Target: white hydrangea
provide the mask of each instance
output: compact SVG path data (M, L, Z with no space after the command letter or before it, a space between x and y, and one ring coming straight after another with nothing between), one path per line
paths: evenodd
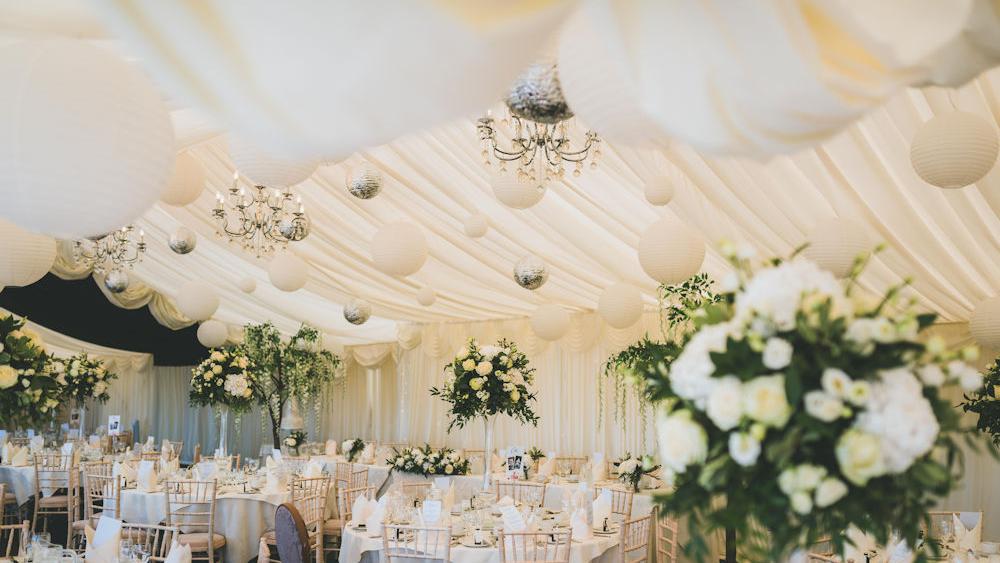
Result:
M501 353L502 349L494 345L489 345L479 348L480 353L484 359L490 360L496 356Z
M686 410L680 410L668 415L658 417L656 423L659 440L661 461L665 467L677 473L683 473L689 465L703 463L707 455L707 435L703 427L693 420L690 412Z
M761 452L761 444L759 440L750 433L735 432L729 435L728 448L731 457L739 465L747 467L755 464Z
M715 381L707 401L706 413L710 420L721 430L727 431L737 426L743 414L742 405L742 385L737 377L729 375Z
M231 374L227 376L223 387L226 392L236 397L248 397L250 393L249 380L241 374Z
M774 370L780 370L790 364L793 352L793 348L791 344L785 340L777 337L767 338L762 355L762 361L765 367Z
M710 357L710 352L725 352L726 341L735 326L730 323L720 323L704 327L692 337L676 360L671 364L669 376L672 390L680 397L693 401L702 409L714 385L712 377L715 367Z
M930 451L939 432L939 425L930 403L923 395L922 384L908 368L896 368L880 372L880 381L872 386L871 397L865 410L860 413L856 422L857 428L880 438L883 459L887 472L900 473L909 468L916 459Z
M850 316L852 309L840 283L832 274L819 268L815 263L800 257L775 266L759 270L736 297L735 304L735 320L741 324L748 324L756 315L765 318L779 330L790 330L794 328L796 316L802 305L804 296L811 295L810 303L816 302L816 295L829 298L832 303L832 313L835 317Z

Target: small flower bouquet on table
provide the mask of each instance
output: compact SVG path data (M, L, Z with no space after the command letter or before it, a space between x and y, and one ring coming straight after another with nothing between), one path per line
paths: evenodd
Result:
M465 475L469 472L470 462L457 452L449 448L443 448L437 451L425 444L425 446L408 448L401 450L394 450L394 454L388 458L388 463L393 470L427 476Z
M629 486L633 492L639 492L640 482L644 476L653 474L660 469L660 465L656 464L651 456L647 455L637 457L633 457L630 453L626 453L626 455L620 459L613 462L618 474L618 479L623 483Z
M299 448L306 443L307 436L305 432L301 430L294 430L289 433L289 435L284 438L283 443L284 445L292 450L295 456L299 456Z
M365 448L365 442L359 438L346 440L342 444L342 450L343 454L348 461L352 463L358 458Z

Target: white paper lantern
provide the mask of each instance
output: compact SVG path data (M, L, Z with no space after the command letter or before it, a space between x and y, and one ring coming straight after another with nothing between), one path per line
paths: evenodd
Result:
M626 328L635 324L641 316L643 311L643 302L641 293L636 287L626 283L616 283L605 289L599 298L598 311L604 320L611 326L615 328Z
M128 224L150 207L164 191L175 159L173 127L162 97L142 71L112 52L84 41L65 39L44 39L16 42L0 48L0 73L4 78L4 87L0 89L0 185L4 191L0 215L30 230L70 240L106 233Z
M918 175L929 184L942 188L953 189L976 183L986 175L995 164L1000 146L995 126L976 114L962 111L953 111L935 116L923 124L912 139L910 155L912 164Z
M413 223L399 221L383 225L377 232L372 240L370 249L372 259L376 268L383 273L398 276L406 276L417 272L426 261L428 253L428 247L426 239L421 229Z
M268 154L248 142L233 136L229 136L228 140L230 156L237 171L255 184L271 187L286 187L298 184L309 178L317 169L319 162L312 160L304 160L298 161L290 159L277 157Z
M185 151L177 156L172 174L168 182L167 187L161 196L161 201L176 206L188 205L198 199L204 188L206 180L204 170L199 161Z
M969 331L979 345L993 349L1000 349L1000 296L995 296L980 302L976 307L969 321Z
M0 285L17 287L30 285L43 277L53 266L56 256L56 241L51 237L29 232L5 220L0 220Z
M215 313L219 306L219 298L214 288L206 282L198 281L189 281L182 286L176 298L176 305L179 311L190 320L198 322L207 320Z
M201 323L197 330L197 337L200 343L207 348L215 348L223 346L226 342L228 338L228 328L224 323L211 319Z
M667 284L681 283L697 273L703 262L705 255L705 241L699 233L681 221L672 217L664 217L648 228L641 236L637 250L640 263L645 272L657 282Z
M255 278L249 276L245 276L239 280L238 285L239 289L245 293L252 293L255 291L257 283Z
M416 297L419 304L425 307L433 305L436 300L436 292L430 286L424 286L417 292Z
M546 304L538 307L531 317L530 322L532 328L534 332L538 337L548 341L555 341L563 337L569 329L570 323L570 318L567 312L561 306L553 304Z
M803 252L803 256L817 263L820 267L829 271L839 278L843 278L849 275L855 259L861 254L872 250L872 246L866 234L864 225L851 220L839 219L827 219L818 223L810 232L807 239L809 245Z
M474 238L478 238L484 236L488 230L489 224L487 217L480 213L475 213L465 218L463 223L464 231L467 236Z
M538 203L545 194L546 188L544 184L523 181L518 179L516 173L494 174L491 180L491 184L495 197L506 206L516 209L526 209Z
M268 265L268 275L271 282L275 287L283 291L290 292L296 291L304 287L308 277L308 266L305 261L293 253L287 251L277 254Z
M657 176L648 180L644 186L644 194L647 201L652 204L658 206L663 206L668 204L674 197L674 185L671 177L665 176Z

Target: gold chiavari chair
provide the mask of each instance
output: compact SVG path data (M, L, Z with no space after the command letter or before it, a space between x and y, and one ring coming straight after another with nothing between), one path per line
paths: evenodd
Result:
M564 464L568 466L571 475L578 475L580 472L582 467L589 461L589 457L585 456L557 456L555 459L555 464L557 469Z
M508 481L497 481L495 485L495 495L497 500L501 499L505 496L509 496L517 503L524 503L533 506L540 506L544 503L546 487L546 483L539 483L527 481L514 480Z
M121 519L121 475L116 476L87 473L83 473L84 493L83 506L84 512L83 519L73 522L74 535L83 534L87 526L95 528L101 516L107 515L112 518Z
M649 550L649 541L651 536L652 514L642 517L625 521L622 525L619 540L619 560L623 563L634 563L648 560Z
M19 508L17 503L16 496L13 492L8 492L6 484L0 483L0 497L3 501L0 505L0 523L5 524L18 524L20 517L18 513Z
M216 552L226 546L226 537L215 532L215 521L217 484L216 480L206 481L188 481L167 481L165 494L167 503L166 525L181 528L185 531L177 535L177 541L183 545L190 545L194 556L192 560L206 560L212 563L216 560Z
M441 561L445 563L450 562L451 533L451 527L429 527L394 525L385 525L383 535L383 551L382 556L386 563L392 563L396 561Z
M82 462L80 465L82 475L91 474L108 476L112 475L114 462L110 461L92 461L90 462Z
M200 443L195 445L192 461L192 465L194 465L201 461L201 454L202 448Z
M34 490L34 508L32 520L32 531L38 531L38 520L43 519L43 530L47 530L50 518L57 517L65 518L67 527L70 531L68 543L72 544L74 539L73 522L77 520L79 512L79 471L73 464L73 455L51 454L35 454L34 459L35 485Z
M659 563L677 563L678 559L677 553L679 542L679 524L678 520L667 515L659 514L656 519L656 528L657 532L656 543L656 548Z
M179 529L175 527L147 524L122 523L121 532L121 539L131 541L133 545L142 546L146 553L150 554L150 560L160 562L165 561L169 553L172 543L180 533Z
M361 468L353 470L350 476L349 484L349 488L354 489L368 486L368 469L362 466Z
M342 536L343 529L351 519L353 506L358 497L363 496L374 500L375 492L374 487L361 487L359 488L342 488L337 490L338 518L329 519L325 520L323 528L324 544L324 553L339 552L340 545L339 541Z
M325 523L324 518L331 480L328 476L312 478L293 478L290 483L291 504L298 510L307 530L310 549L314 552L316 563L323 563L323 536ZM274 546L271 552L276 552L276 532L272 530L265 533L263 537L268 546Z
M346 489L350 487L351 476L353 472L353 463L337 462L335 469L335 485L338 489L342 488Z
M162 455L162 449L166 449L168 445L171 453L167 460L179 457L181 453L183 447L184 441L179 441L163 440L161 448L161 457Z
M840 563L840 558L830 555L826 555L814 553L808 553L807 558L808 563Z
M161 456L159 452L141 452L140 459L144 461L151 461L158 462L161 460Z
M30 442L30 438L24 437L9 437L9 442L13 445L20 447L24 447L28 446Z
M2 547L2 558L8 560L16 560L13 558L25 555L28 541L29 531L29 521L25 520L18 524L6 524L0 525L0 547Z
M570 549L572 538L571 530L546 533L542 532L509 532L500 531L498 545L501 563L569 563Z
M607 487L599 487L594 489L594 497L595 501L605 490L611 492L611 514L622 515L626 521L631 518L634 493L631 491L615 488Z
M942 538L950 535L948 531L951 533L957 533L957 530L952 529L960 525L964 526L970 530L977 530L981 536L983 525L983 517L984 515L982 511L969 511L965 512L957 511L931 511L927 512L927 519L930 524L929 530L925 530L929 538ZM975 523L971 528L966 526L966 522ZM977 545L982 537L976 540ZM957 518L958 523L954 522Z

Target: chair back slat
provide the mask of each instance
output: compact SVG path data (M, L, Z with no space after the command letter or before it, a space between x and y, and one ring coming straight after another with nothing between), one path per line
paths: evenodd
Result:
M370 500L374 498L375 491L373 487L361 487L350 489L339 489L337 493L338 509L341 519L345 522L349 521L352 517L353 504L359 497L364 496Z
M595 500L605 491L609 491L611 495L611 513L623 516L625 520L631 519L634 494L632 491L625 490L617 488L605 487L599 487L594 489L594 496Z
M499 500L505 496L511 497L517 503L524 503L534 506L541 506L544 502L546 487L546 483L538 483L527 481L512 480L508 481L497 481L495 487L496 499Z
M121 539L128 539L135 545L143 546L147 554L149 552L151 561L165 561L169 553L172 543L180 533L179 529L175 527L158 525L129 523L123 522L121 529Z
M6 524L0 525L0 547L2 547L2 557L9 560L25 554L28 541L30 525L29 521L25 520L18 524Z
M571 530L548 532L500 532L498 543L501 563L569 563L572 538Z
M354 469L351 473L348 485L351 489L365 487L368 485L368 469L363 467L359 469Z
M101 516L106 515L113 518L121 519L121 475L116 476L84 473L83 479L84 483L84 519L88 521L94 528Z
M625 521L622 526L619 540L620 560L624 563L633 563L647 560L652 521L652 514L642 517Z
M451 532L450 527L431 527L392 525L385 525L383 532L383 557L387 563L395 561L441 561L445 563L450 562Z
M659 563L676 563L678 560L677 552L679 543L679 520L663 514L659 514L656 519L656 547Z
M165 485L165 493L167 504L167 510L166 521L167 525L180 528L186 533L196 532L203 533L208 533L211 539L215 527L214 520L216 509L217 480L207 481L184 480L182 481L167 481Z
M578 475L585 464L589 462L589 457L585 456L557 456L555 459L556 468L560 467L563 463L569 465L570 474L574 475Z

